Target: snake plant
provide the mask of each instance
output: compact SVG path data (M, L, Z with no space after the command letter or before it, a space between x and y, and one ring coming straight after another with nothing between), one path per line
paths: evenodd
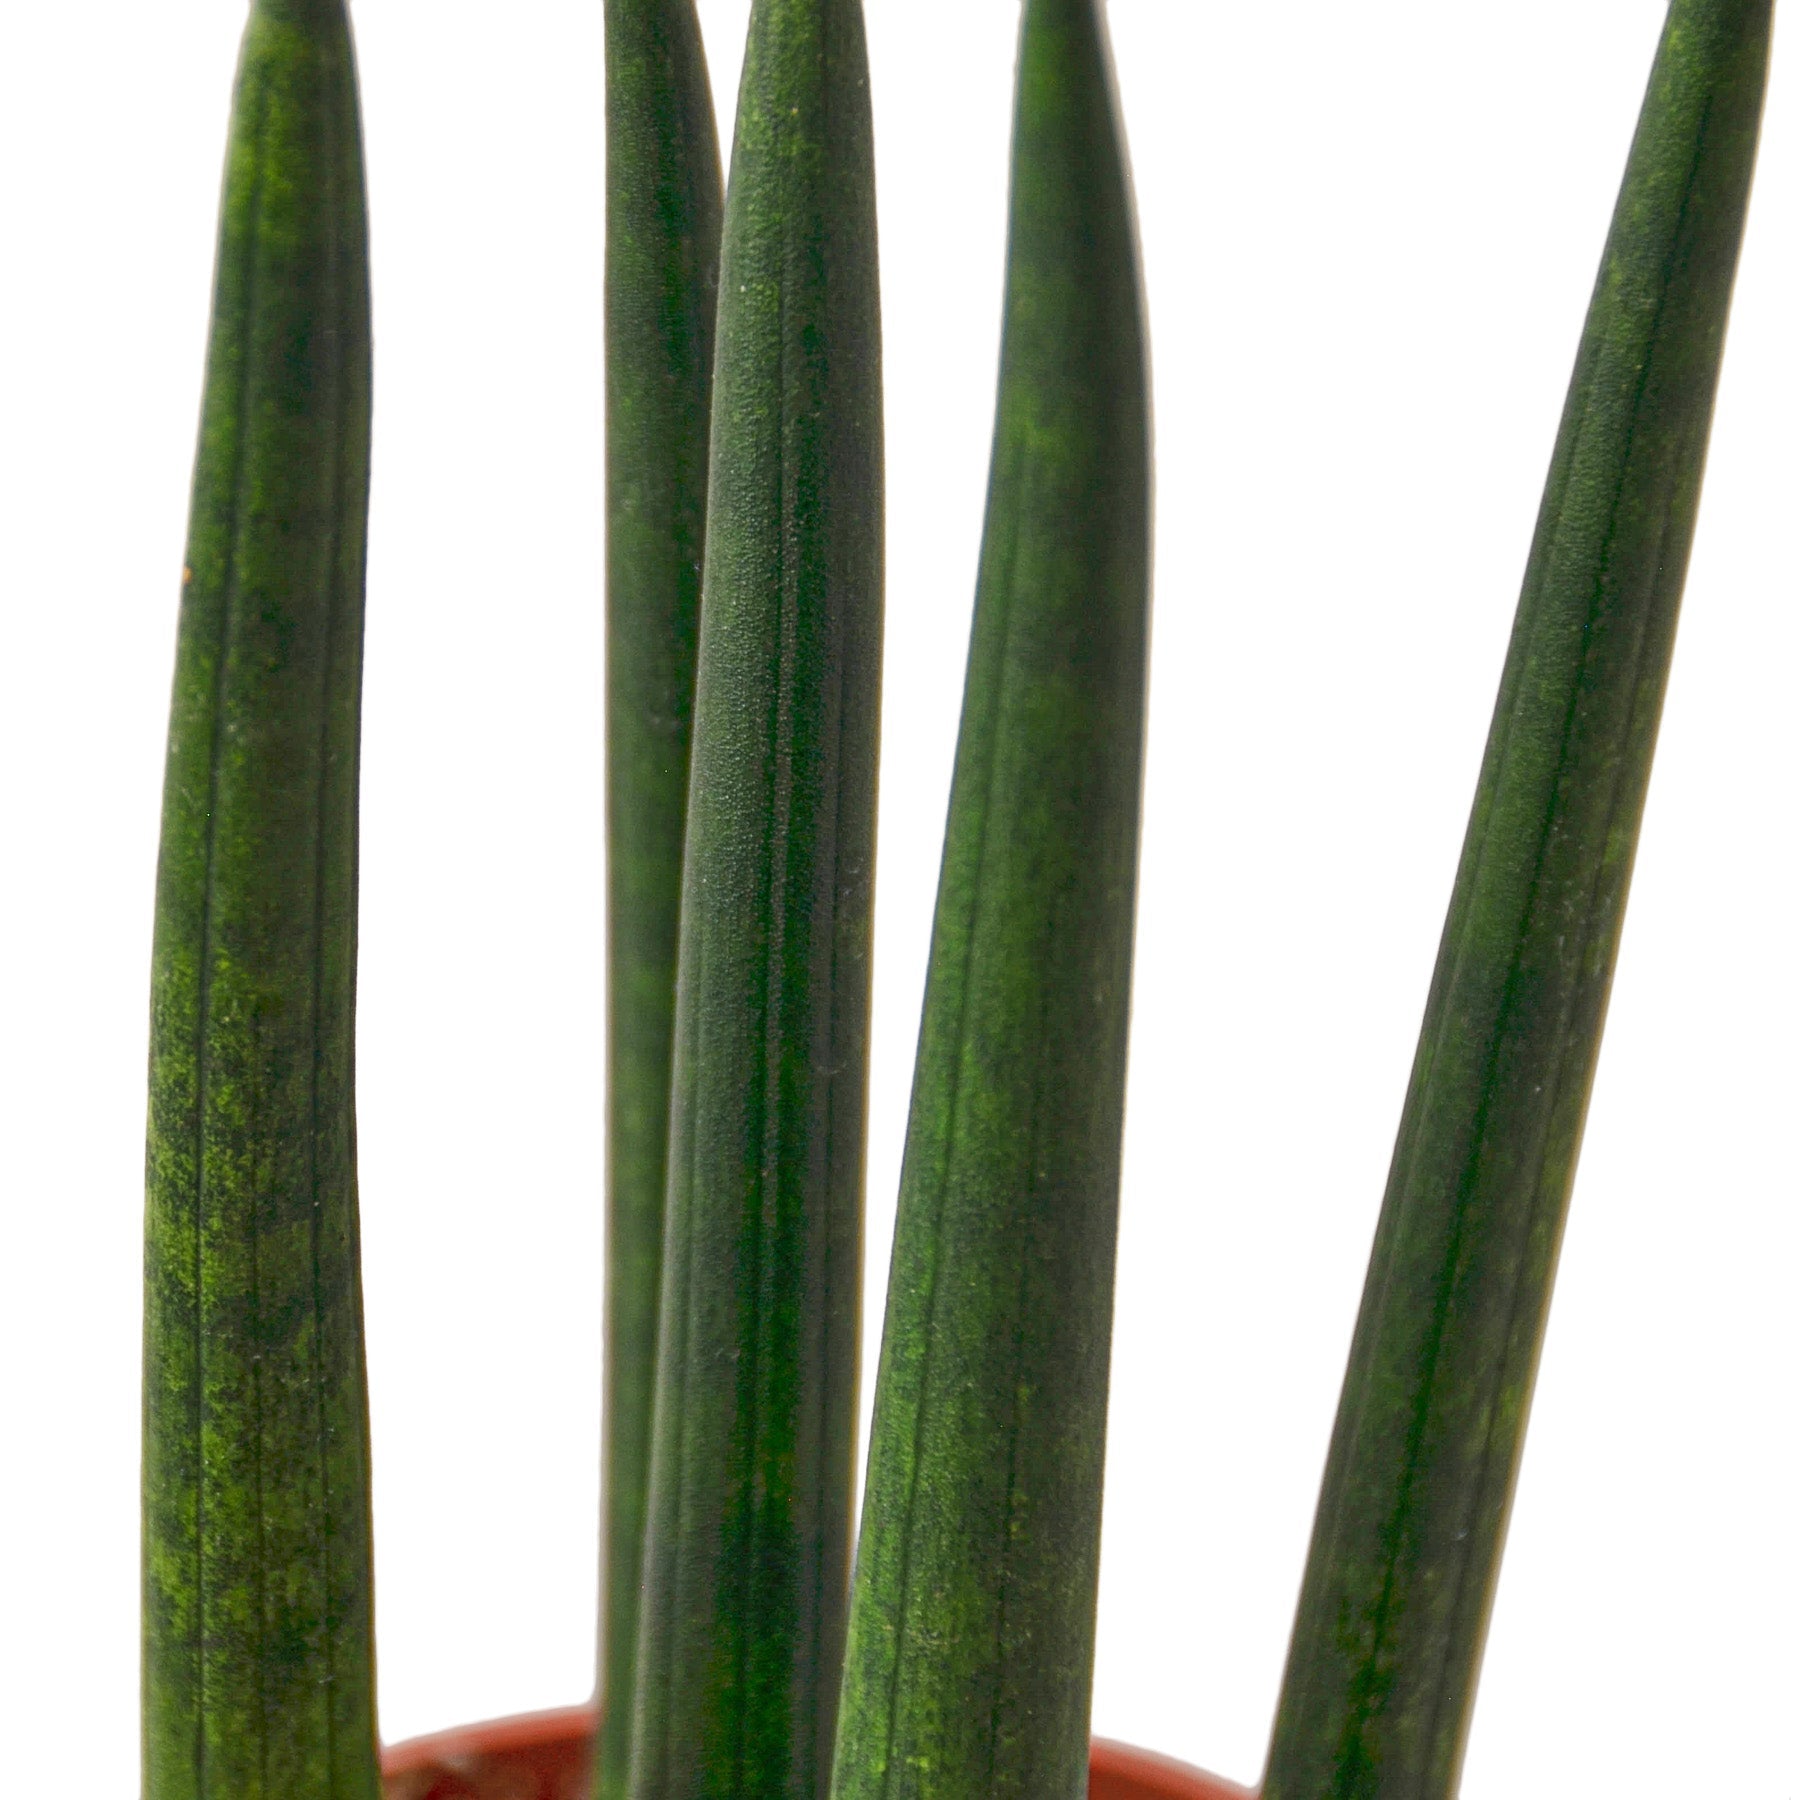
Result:
M834 1781L835 1799L1077 1800L1085 1791L1144 723L1150 553L1150 452L1146 357L1129 184L1101 12L1090 0L1026 0L1020 43L1003 347L987 517L893 1254Z
M1265 1800L1434 1800L1455 1791L1618 943L1684 581L1759 128L1772 0L1673 0L1615 212L1559 432L1416 1057L1332 1441L1265 1778Z
M882 610L882 418L872 115L861 0L754 0L725 194L694 0L607 0L608 1236L601 1800L1080 1800L1085 1784L1147 673L1152 475L1147 350L1129 173L1100 0L1025 0L1019 45L1002 349L985 532L902 1182L860 1543L851 1548ZM234 108L170 726L155 934L146 1229L143 1732L145 1800L377 1800L367 1425L357 1250L354 1089L358 733L370 413L368 259L353 49L343 0L253 0ZM1448 1800L1455 1788L1626 897L1690 541L1760 118L1772 0L1672 0L1570 387L1405 1108L1315 1524L1266 1776L1265 1800Z
M600 1690L608 1698L597 1764L603 1800L621 1800L628 1771L661 1263L677 939L698 627L722 180L706 64L691 0L606 0L607 733L608 979L606 1313L604 1366Z
M676 996L661 1313L628 1790L632 1800L811 1800L828 1786L851 1540L882 590L881 408L871 121L860 0L757 0L745 55L721 254L709 488Z
M211 336L179 623L156 895L147 1173L143 1509L143 1793L151 1800L374 1800L376 1795L367 1413L358 1258L354 1083L358 749L370 415L368 255L353 52L343 0L255 0L244 41L227 161Z

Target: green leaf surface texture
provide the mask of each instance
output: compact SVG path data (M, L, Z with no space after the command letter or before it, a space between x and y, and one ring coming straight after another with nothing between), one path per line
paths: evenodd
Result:
M693 0L606 0L607 733L608 965L607 1259L600 1674L604 1708L595 1770L599 1800L622 1800L628 1772L662 1256L678 927L700 601L722 182L710 87Z
M1770 0L1675 0L1668 13L1566 402L1412 1075L1330 1450L1273 1737L1264 1800L1436 1800L1455 1792L1614 964L1688 558L1761 113L1771 17Z
M244 40L225 174L213 317L178 633L156 898L147 1164L143 1491L143 1792L147 1800L377 1800L374 1710L368 1443L355 1181L354 1058L358 748L370 414L368 253L354 58L342 0L256 0Z
M1003 345L988 507L890 1279L834 1777L834 1800L1080 1800L1087 1792L1088 1731L1139 829L1150 573L1150 444L1146 351L1132 201L1102 15L1096 0L1029 0L1020 41Z
M722 245L705 560L678 967L664 1270L629 1794L636 1800L815 1800L827 1787L847 1599L855 1426L882 594L882 438L873 164L866 56L860 0L756 0L743 72Z

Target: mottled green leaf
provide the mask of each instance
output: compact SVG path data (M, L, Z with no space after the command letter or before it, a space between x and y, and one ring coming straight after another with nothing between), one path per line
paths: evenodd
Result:
M367 1421L361 1319L353 1104L358 740L370 395L368 259L353 50L342 0L257 0L245 39L227 162L211 341L177 646L157 890L147 1171L144 1453L144 1793L147 1800L376 1800Z
M1028 0L1020 45L1003 349L988 511L893 1256L834 1778L834 1800L1081 1800L1085 1790L1140 802L1150 567L1150 454L1146 358L1131 200L1102 17L1096 0Z
M827 1787L846 1605L855 1414L881 604L881 420L872 150L861 0L757 0L746 52L723 237L706 546L678 970L663 1293L629 1795L635 1800L815 1800Z
M1649 85L1566 404L1413 1072L1327 1467L1271 1749L1265 1800L1438 1800L1455 1792L1621 926L1690 546L1765 86L1771 0L1674 0Z

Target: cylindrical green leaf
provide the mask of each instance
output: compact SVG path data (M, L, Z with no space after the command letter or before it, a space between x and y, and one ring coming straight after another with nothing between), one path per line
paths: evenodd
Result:
M663 1290L630 1787L633 1800L815 1800L827 1786L847 1592L855 1412L881 602L881 422L872 148L861 0L756 0L744 64L722 250L705 563L679 955Z
M1764 91L1772 0L1673 0L1624 180L1562 422L1412 1076L1322 1490L1266 1776L1265 1800L1439 1800L1455 1790L1614 962L1687 563Z
M212 329L178 637L157 890L147 1171L144 1433L144 1796L149 1800L376 1800L368 1449L360 1293L353 1107L358 735L370 412L368 256L354 58L342 0L256 0L245 39L227 161Z
M608 995L606 1296L600 1671L603 1717L595 1772L599 1800L622 1800L628 1767L662 1251L678 922L698 626L722 186L710 87L692 0L606 0L607 713Z
M1145 348L1132 203L1098 0L1028 0L1020 45L1003 349L988 511L892 1264L836 1759L833 1800L1080 1800L1087 1790L1087 1747L1140 805L1150 565L1150 457Z

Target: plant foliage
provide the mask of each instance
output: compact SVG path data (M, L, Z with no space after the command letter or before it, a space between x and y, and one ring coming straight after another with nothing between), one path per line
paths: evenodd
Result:
M226 169L212 327L178 636L157 886L147 1169L144 1433L144 1796L152 1800L376 1800L368 1445L358 1257L354 1090L358 746L370 409L368 257L354 58L342 0L256 0L244 40Z
M600 1800L621 1800L628 1772L662 1252L678 923L698 632L722 184L710 87L692 0L606 0L607 743L608 983L606 1298L600 1690L608 1698L595 1767Z
M1617 949L1689 553L1759 126L1769 43L1771 0L1673 0L1642 111L1565 406L1409 1089L1328 1460L1265 1779L1264 1800L1436 1800L1455 1791Z
M677 985L664 1271L629 1794L633 1800L816 1800L827 1788L848 1588L856 1399L882 586L881 398L871 123L860 0L756 0L744 66L723 235L706 540Z
M1102 17L1095 0L1028 0L1020 42L1003 346L991 478L966 685L902 1181L858 1561L834 1790L836 1800L937 1796L962 1800L1077 1800L1084 1796L1139 828L1150 570L1150 443L1146 356L1131 198Z

